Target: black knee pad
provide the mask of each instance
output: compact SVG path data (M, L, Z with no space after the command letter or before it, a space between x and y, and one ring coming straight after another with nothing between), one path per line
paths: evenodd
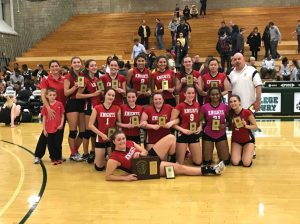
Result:
M174 155L169 155L168 162L176 163L176 154L172 154Z
M79 133L78 137L82 139L83 137L84 139L85 133L86 132L79 132Z
M205 161L204 159L203 164L204 165L211 165L212 164L212 160Z
M247 166L246 166L243 164L244 167L251 167L252 166L252 162Z
M78 131L76 130L70 130L69 133L69 138L75 139L77 136Z
M94 164L96 172L97 171L103 171L105 168L105 166L101 167L99 167L95 164Z
M85 130L84 135L85 140L86 139L90 139L91 135L91 134L90 130Z

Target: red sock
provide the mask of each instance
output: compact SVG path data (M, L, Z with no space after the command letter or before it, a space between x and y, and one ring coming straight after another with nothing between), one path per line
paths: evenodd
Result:
M72 156L73 155L77 154L78 150L76 149L70 149L71 151Z

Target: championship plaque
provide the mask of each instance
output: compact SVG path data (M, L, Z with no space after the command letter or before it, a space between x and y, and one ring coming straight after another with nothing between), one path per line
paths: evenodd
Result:
M190 122L190 127L189 125L190 131L195 132L196 132L197 128L196 122Z
M164 126L166 123L166 117L162 116L159 116L158 118L158 122L159 126Z
M113 89L117 89L119 86L118 80L117 79L113 79L115 80L112 80L112 87Z
M221 130L219 128L220 124L220 120L218 119L213 119L212 122L212 130L216 131Z
M193 79L193 75L186 75L187 86L188 85L193 85L194 81Z
M148 90L147 86L148 88L147 84L141 84L140 89L141 92L143 93L147 92L147 88Z
M140 180L153 179L159 179L160 177L160 158L156 156L154 157L147 156L147 157L132 158L132 173L137 175L137 178Z
M213 87L218 87L218 81L211 81L210 84L211 89Z
M236 128L239 128L237 129L244 127L243 121L242 121L241 117L238 116L238 117L233 118Z
M77 80L78 82L78 87L83 88L84 86L84 77L83 76L79 76Z
M139 116L135 115L136 116L132 116L131 119L131 124L135 127L139 126Z
M97 81L96 85L97 83L97 90L102 91L104 91L104 85L102 81L103 80L98 80L100 81Z
M175 175L174 168L173 166L165 166L164 169L165 167L166 179L175 179Z
M162 83L162 90L168 90L169 89L168 80L163 80Z
M108 138L109 138L115 133L116 129L114 128L109 128L108 131Z

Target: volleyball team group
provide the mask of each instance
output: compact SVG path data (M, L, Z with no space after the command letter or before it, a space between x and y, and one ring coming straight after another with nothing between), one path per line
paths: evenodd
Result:
M128 181L137 180L137 175L131 174L132 164L132 159L144 156L157 156L161 159L160 168L160 175L165 176L165 166L173 166L176 175L220 175L226 165L250 167L255 147L255 140L251 131L257 128L256 122L253 114L250 110L242 108L240 97L236 95L229 95L228 105L224 103L223 96L228 94L231 87L226 75L218 72L219 64L218 60L213 58L208 61L208 73L202 75L192 68L193 62L190 56L183 57L181 69L175 73L168 66L168 59L164 56L158 56L156 70L150 71L146 66L146 57L141 54L135 58L134 67L128 71L127 77L118 73L118 61L113 58L109 63L107 73L101 77L97 77L98 66L95 60L87 60L84 65L79 57L72 57L70 72L64 76L60 75L61 65L56 59L49 62L50 74L42 79L40 86L43 105L42 111L43 119L43 130L39 138L35 152L35 163L40 163L48 145L51 162L55 165L62 163L66 160L62 157L62 145L65 122L69 125L68 141L70 150L70 160L93 162L97 171L105 171L106 180L123 180ZM229 146L226 133L226 128L232 129L231 150ZM219 162L213 166L213 153L215 147ZM115 169L122 169L130 174L120 175L115 173ZM187 156L191 161L193 165L184 165ZM203 106L198 103L200 95L204 97ZM82 144L83 154L78 153ZM175 99L175 93L179 94L179 100Z

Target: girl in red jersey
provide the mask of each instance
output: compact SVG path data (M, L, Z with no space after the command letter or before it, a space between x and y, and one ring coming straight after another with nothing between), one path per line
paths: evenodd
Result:
M114 172L117 168L121 169L131 174L132 164L132 159L141 157L146 156L157 156L161 159L160 166L160 176L165 176L165 166L172 166L176 175L187 175L191 176L210 175L220 175L224 168L224 163L222 162L217 165L213 167L209 166L197 167L190 167L179 164L178 163L166 162L167 157L174 154L175 152L176 141L174 136L170 134L164 137L157 142L150 151L146 151L140 146L132 141L126 139L126 137L124 133L118 131L111 137L112 145L112 150L113 150L107 163L106 172L105 176L107 181L133 181L137 180L136 174L120 175L115 175Z
M187 85L193 85L196 89L198 93L200 90L199 84L200 80L200 73L197 71L193 70L192 65L193 65L192 60L193 59L189 56L185 56L182 61L182 64L180 70L176 75L176 91L179 92L179 103L184 102L185 100L184 92ZM187 76L189 77L190 74L193 78L190 82L192 82L187 84ZM193 99L196 100L196 97Z
M89 162L93 162L95 153L94 150L94 145L95 139L93 136L93 132L89 130L88 126L90 117L92 110L95 106L100 104L100 94L103 94L103 92L99 90L97 90L97 82L99 79L94 75L96 74L98 69L97 64L95 60L90 59L85 62L85 70L83 71L84 77L84 87L78 89L76 96L77 99L85 99L84 111L85 117L85 132L83 140L83 146L84 154L82 155L82 159ZM89 156L88 150L89 142L89 140L92 136L92 142L93 149L92 149Z
M204 74L201 78L199 88L200 86L200 95L205 96L204 101L205 103L209 102L208 90L212 87L218 87L222 92L222 96L226 95L228 93L229 87L230 86L226 74L218 72L219 64L218 60L215 58L211 58L208 62L209 73Z
M192 161L194 165L200 166L202 162L202 153L199 141L201 129L201 123L199 118L200 108L200 104L194 101L196 95L194 86L186 86L184 93L185 98L184 102L178 104L175 108L172 113L172 120L179 119L180 123L173 126L178 131L177 134L176 155L176 159L178 163L183 164L184 162L186 151L188 147L190 149Z
M138 144L142 143L141 142L140 135L140 124L141 116L143 111L143 107L139 105L136 105L137 97L137 92L134 90L128 90L126 94L127 98L127 104L124 104L120 106L121 112L119 115L117 125L122 128L122 130L125 134L127 139L133 141Z
M152 75L152 91L155 93L162 93L166 104L168 104L174 107L176 106L176 102L175 98L173 94L175 89L175 84L176 82L173 71L169 69L167 61L167 58L164 56L158 56L157 61L157 65L156 70Z
M137 93L138 98L137 99L136 104L141 105L148 105L150 104L151 86L150 88L151 80L151 73L149 69L145 67L146 63L146 56L143 54L139 54L135 59L135 63L136 67L133 68L128 71L127 84L130 88L134 89Z
M115 89L116 93L115 99L113 103L115 105L122 105L123 103L123 96L125 95L126 91L126 78L122 75L118 74L118 68L119 70L118 62L116 59L112 59L109 63L110 73L107 73L101 77L101 79L104 85L106 91L111 88Z
M46 91L48 88L52 88L56 89L57 96L56 100L61 102L65 107L66 103L66 98L64 94L64 77L60 75L60 63L56 60L52 60L49 62L49 66L50 72L48 76L44 76L40 84L41 92L41 97L43 104L47 110L47 113L50 119L54 119L55 117L55 112L50 107L47 99L46 98ZM35 164L40 163L40 159L44 156L46 150L47 142L47 138L44 134L43 132L42 132L39 138L35 151L35 158L34 162ZM64 132L64 128L62 128L59 132L58 136L60 143L60 147L58 148L60 156L62 161L66 161L62 158L62 147L61 147L63 139Z
M241 164L246 167L250 167L252 164L253 153L255 148L255 140L251 130L256 130L257 128L255 117L251 111L247 109L242 109L241 104L240 97L236 95L232 95L229 99L229 103L230 107L229 117L232 129L231 157L232 165L239 165Z
M176 120L172 121L170 121L171 115L173 109L172 106L168 105L169 104L164 104L164 99L162 95L162 93L155 93L153 96L153 105L150 105L143 111L141 119L141 127L145 129L147 129L147 134L145 142L146 146L148 150L157 142L162 138L167 135L171 133L170 128L175 124Z
M117 117L118 117L120 113L120 108L116 105L112 105L115 99L116 91L113 89L108 89L104 96L104 100L103 104L98 105L93 108L91 116L89 122L89 129L94 132L97 136L96 135L95 150L95 160L94 162L96 171L102 171L105 167L105 157L106 149L109 155L110 153L110 148L109 135L115 132L116 130ZM94 125L97 120L97 127Z
M203 162L204 165L209 165L212 163L214 146L215 144L219 160L224 161L225 165L230 165L230 159L229 148L226 133L226 122L228 118L228 106L222 102L222 98L221 91L218 87L213 87L208 90L209 101L211 102L205 104L201 107L200 114L200 120L205 122L205 126L202 133L202 140ZM217 122L218 125L215 125L214 122Z
M71 59L71 68L69 73L65 75L64 86L64 91L65 95L68 99L67 98L66 111L66 115L69 126L69 136L68 140L70 149L71 151L70 160L77 161L82 161L81 155L79 154L78 149L81 145L84 134L85 128L84 119L84 100L80 99L76 99L76 95L78 88L78 83L77 81L79 76L83 76L81 71L82 62L79 57L76 56ZM77 136L78 131L76 130L79 126L79 135Z

